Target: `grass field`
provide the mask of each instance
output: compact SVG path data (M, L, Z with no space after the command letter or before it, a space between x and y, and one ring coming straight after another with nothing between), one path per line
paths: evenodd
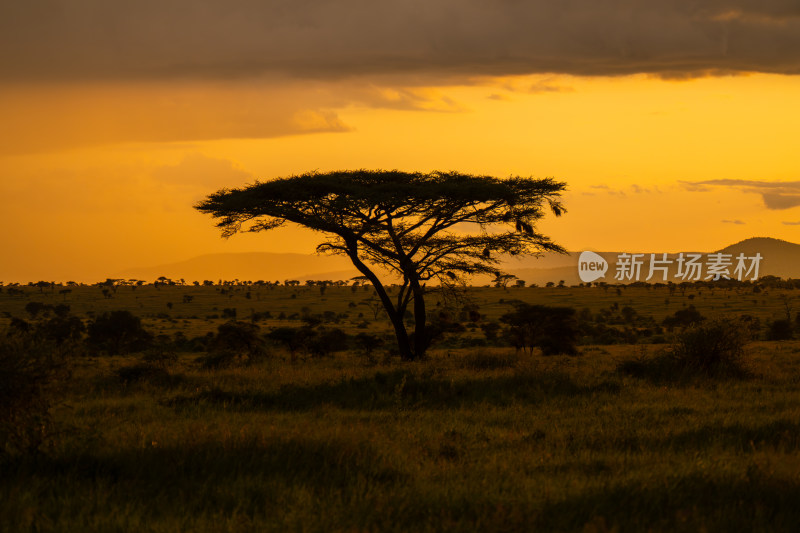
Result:
M182 354L167 372L134 382L122 382L116 372L139 356L78 357L63 400L53 411L60 431L52 448L0 462L0 531L764 531L797 531L800 509L800 341L756 342L747 349L749 376L735 379L635 377L617 371L622 360L650 361L662 347L645 345L581 346L581 357L522 355L509 348L437 349L421 362L373 361L345 351L330 357L291 359L279 349L257 364L214 371L200 369L195 354ZM22 317L26 300L68 302L76 315L121 308L138 309L148 327L212 332L223 319L206 317L235 306L243 319L249 310L294 313L303 307L351 314L342 324L353 329L360 313L371 316L368 306L357 303L371 295L366 291L275 288L223 296L213 287L120 288L111 300L95 288L77 288L69 294L2 295L2 309ZM681 307L684 297L644 290L555 289L475 289L472 295L485 313L498 316L509 309L500 298L599 309L618 302L659 318ZM785 312L777 292L757 295L704 290L691 301L706 315L718 309L778 318ZM191 303L182 303L183 292L195 295Z
M348 316L340 321L339 327L352 332L358 324L368 320L370 331L390 331L391 327L380 309L376 314L372 287L328 287L322 295L318 287L252 286L160 286L147 285L140 287L120 287L107 299L98 287L90 286L73 287L70 293L61 294L59 290L25 288L25 295L0 293L0 327L7 324L10 316L26 317L25 306L31 300L53 305L68 304L73 314L86 318L88 313L100 314L105 311L127 309L142 317L147 328L157 334L171 334L179 330L188 337L207 334L227 320L222 314L225 309L236 309L238 319L246 320L254 313L270 312L274 318L261 323L267 329L287 323L276 318L282 313L288 316L301 313L303 309L316 314L329 311ZM625 287L618 289L613 286L604 288L518 288L470 287L466 294L467 300L476 305L488 320L497 320L502 314L512 310L514 301L547 305L561 305L598 312L613 305L633 307L640 315L651 316L658 322L683 307L693 304L704 316L749 314L765 322L786 317L784 298L788 299L794 313L800 312L800 296L796 290L767 289L755 295L750 287L727 289L691 288L671 294L666 287ZM447 303L441 295L431 294L427 301L432 312ZM184 296L192 297L190 302L184 302Z

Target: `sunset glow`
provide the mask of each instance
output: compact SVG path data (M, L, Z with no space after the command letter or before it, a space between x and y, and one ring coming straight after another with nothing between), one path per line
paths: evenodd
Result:
M696 69L659 64L657 50L630 65L579 69L582 52L563 44L565 69L530 61L530 67L491 62L471 47L485 41L465 41L452 55L478 53L475 68L455 57L453 66L439 65L442 44L415 50L403 39L389 35L375 55L353 51L369 43L341 43L325 53L311 40L299 45L288 28L272 29L294 47L282 59L306 67L295 73L262 65L222 68L230 59L223 49L214 57L174 51L174 72L130 56L125 35L101 37L71 72L66 68L69 57L57 57L65 69L48 70L60 44L54 39L33 47L24 35L0 37L4 47L17 43L17 57L4 52L0 80L0 222L4 228L0 281L55 280L97 281L130 267L159 265L213 252L276 251L312 253L319 236L296 228L223 240L209 219L192 210L193 203L217 189L315 170L374 168L428 171L447 170L502 176L554 177L568 183L565 217L544 219L540 229L569 250L711 251L752 236L768 236L796 242L800 239L800 160L797 156L800 80L791 70L798 65L797 49L780 60L770 55L771 36L798 26L798 14L788 14L782 26L750 21L744 11L708 14L708 19L738 30L755 24L766 51L735 64L738 34L731 28L726 55L711 55ZM537 42L520 42L521 53L557 57L560 51L539 49ZM235 51L252 47L251 60L262 45L237 35ZM187 48L202 26L197 20L187 20ZM334 75L329 70L342 56L353 59ZM691 50L666 42L674 54L694 57ZM405 56L412 65L393 65L391 56ZM420 14L419 30L425 32L425 12ZM512 23L492 18L486 24Z

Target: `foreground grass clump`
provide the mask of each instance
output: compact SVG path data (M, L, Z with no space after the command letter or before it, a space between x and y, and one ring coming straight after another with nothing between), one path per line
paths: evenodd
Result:
M277 356L218 370L203 369L189 353L170 364L170 372L182 378L168 383L152 378L121 383L117 370L137 362L136 356L78 360L67 393L68 405L53 413L56 420L78 430L62 436L50 451L0 462L0 530L17 531L537 531L795 531L800 519L800 408L800 342L758 344L750 354L755 377L745 380L710 380L710 386L656 383L619 374L615 369L636 352L631 345L584 351L583 357L519 355L513 351L450 350L433 353L428 361L401 364L395 361L367 364L355 352L291 362Z

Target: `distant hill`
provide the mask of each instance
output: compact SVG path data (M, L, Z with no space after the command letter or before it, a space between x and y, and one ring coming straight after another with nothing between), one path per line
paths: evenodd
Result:
M151 282L162 276L172 279L184 279L188 282L209 280L213 281L224 280L275 281L317 279L348 279L359 274L347 257L337 256L288 253L253 252L251 253L223 253L203 255L179 262L149 267L128 269L117 273L112 277L129 279L134 278Z
M740 253L751 256L759 252L764 258L761 264L761 275L772 275L784 278L791 278L796 279L800 278L800 244L791 243L783 240L765 237L747 239L719 250L721 253L731 254L735 257Z
M179 262L151 267L127 269L111 277L143 279L150 282L163 275L172 279L184 279L188 282L208 280L256 280L283 281L287 279L305 280L312 279L325 280L349 279L360 274L346 257L309 254L255 252L251 253L209 254ZM785 278L800 278L800 245L772 238L750 238L715 251L736 256L741 252L749 257L758 252L763 258L760 268L760 276L773 275ZM543 285L550 281L557 283L562 280L569 285L580 283L577 267L579 251L567 254L547 254L541 257L510 258L502 263L504 269L529 283ZM620 252L597 252L609 262L609 271L604 281L614 283L615 261ZM474 279L474 284L485 284L489 282L488 276ZM641 251L647 257L651 254L661 251ZM674 259L677 254L671 254L667 257Z

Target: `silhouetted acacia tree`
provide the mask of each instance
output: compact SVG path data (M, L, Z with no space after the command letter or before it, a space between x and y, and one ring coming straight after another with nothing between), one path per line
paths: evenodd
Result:
M464 276L478 273L499 274L497 253L517 255L550 251L563 252L562 248L535 230L534 225L548 207L558 216L564 211L559 197L566 184L552 180L515 177L502 179L449 172L417 173L360 170L307 174L257 183L238 189L221 189L194 207L216 218L225 238L243 231L253 232L274 229L291 222L326 234L327 240L318 246L317 251L346 255L373 286L394 327L401 357L406 360L423 357L429 343L424 296L424 283L435 278L445 284L452 284ZM381 267L400 276L402 283L391 297L372 266ZM413 301L414 333L409 336L403 318Z

